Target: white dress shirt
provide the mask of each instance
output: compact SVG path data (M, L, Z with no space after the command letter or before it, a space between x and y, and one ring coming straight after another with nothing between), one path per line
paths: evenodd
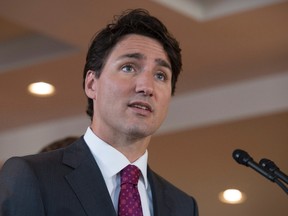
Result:
M84 136L84 139L88 146L100 169L104 178L107 187L115 209L118 213L118 202L120 190L120 171L128 165L132 163L120 152L114 148L110 145L106 143L94 134L89 126ZM148 150L138 159L132 164L136 166L141 170L141 175L138 184L138 188L141 199L141 203L144 216L153 216L152 194L150 186L147 177L147 170Z

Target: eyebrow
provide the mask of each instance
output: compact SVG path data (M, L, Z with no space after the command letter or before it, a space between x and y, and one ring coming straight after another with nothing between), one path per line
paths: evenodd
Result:
M172 70L170 64L166 61L162 59L159 59L159 58L155 60L158 65L165 67L171 70Z
M145 59L145 56L143 54L139 53L127 53L129 54L125 54L119 57L119 59L127 58L138 59L138 60ZM165 67L171 70L172 70L171 67L171 65L166 61L160 58L156 58L158 59L155 59L155 61L157 65Z

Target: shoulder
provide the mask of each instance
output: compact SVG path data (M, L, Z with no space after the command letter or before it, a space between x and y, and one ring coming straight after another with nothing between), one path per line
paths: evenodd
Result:
M48 173L58 171L56 170L60 168L58 167L64 166L63 161L63 159L65 152L69 152L74 151L76 145L82 144L82 140L80 138L79 141L77 141L69 146L68 147L55 150L47 152L29 155L16 157L13 157L9 159L4 163L0 173L3 173L0 175L12 175L16 176L21 175L19 176L26 175L34 173L33 174L37 175L41 173Z
M21 179L33 176L37 176L37 173L41 172L41 170L46 170L50 167L55 166L56 163L59 164L61 160L61 151L58 152L44 153L32 155L17 157L13 157L9 159L4 163L2 169L1 167L0 177L3 178L5 177L17 179Z
M64 176L71 172L72 168L63 162L64 155L68 152L68 153L77 151L77 147L72 147L72 145L65 148L43 153L18 157L13 157L7 160L3 165L0 171L0 192L2 195L4 190L8 192L5 194L11 193L16 189L23 192L29 190L32 194L32 190L36 190L37 187L42 189L46 185L50 185L55 182L60 182L60 183L65 181ZM74 144L79 145L77 141Z

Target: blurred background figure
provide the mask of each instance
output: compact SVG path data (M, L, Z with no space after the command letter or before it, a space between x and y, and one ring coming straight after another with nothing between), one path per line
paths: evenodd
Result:
M63 148L71 144L78 139L80 138L76 136L69 136L67 137L66 137L62 139L56 141L49 144L40 150L39 153L48 152L48 151L57 150L55 149Z

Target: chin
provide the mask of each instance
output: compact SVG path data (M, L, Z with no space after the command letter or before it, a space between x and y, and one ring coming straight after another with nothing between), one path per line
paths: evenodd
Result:
M137 126L138 127L129 128L128 133L130 137L137 138L144 138L150 136L155 133L156 130L151 130L151 128L149 128L149 130L146 128L139 127Z

